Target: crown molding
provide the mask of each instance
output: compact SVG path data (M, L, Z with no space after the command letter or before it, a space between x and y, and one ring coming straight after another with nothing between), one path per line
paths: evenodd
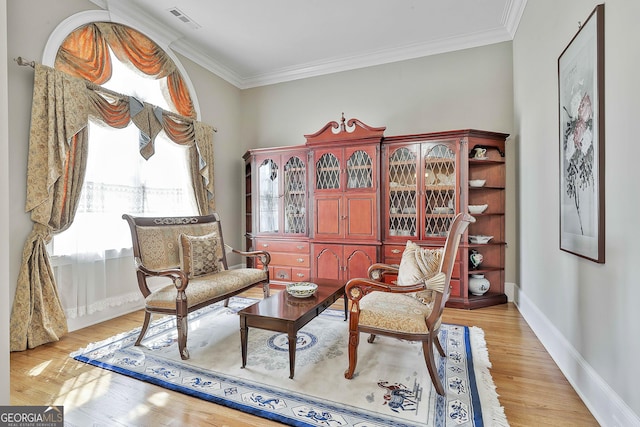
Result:
M203 54L202 51L197 48L183 39L176 40L169 45L172 50L186 57L224 80L240 89L244 89L243 78L225 65L208 55Z
M527 4L527 0L511 0L506 4L502 22L504 26L511 36L511 39L515 38L518 26L523 14Z
M272 72L249 77L242 79L242 89L286 82L306 78L386 64L408 60L492 44L511 40L510 34L501 27L492 30L456 37L437 40L432 42L408 45L402 47L365 53L355 56L336 58L321 62L304 64L291 68L276 70Z
M279 69L256 75L241 75L221 62L186 41L181 34L169 28L147 14L143 10L126 0L90 0L95 4L109 11L112 20L126 24L138 29L160 44L182 55L238 88L245 89L285 82L407 60L513 40L517 27L525 8L527 0L510 0L505 4L500 27L485 31L423 43L412 44L389 49L366 52L353 56L340 57Z

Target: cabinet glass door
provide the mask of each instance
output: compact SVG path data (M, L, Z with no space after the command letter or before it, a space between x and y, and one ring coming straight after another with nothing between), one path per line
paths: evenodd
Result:
M425 202L425 237L446 237L451 222L456 212L456 172L455 151L446 144L429 143L423 145L423 175Z
M340 189L340 163L338 158L332 153L323 153L316 163L316 190L323 190Z
M306 178L305 165L300 158L295 156L288 159L284 166L284 203L285 215L284 232L292 234L302 234L306 233Z
M388 194L389 221L387 233L388 236L416 236L417 212L416 214L417 200L417 156L409 147L402 147L392 152L389 157L388 164L388 181L389 185Z
M353 189L360 188L365 189L369 189L373 187L373 164L371 156L365 150L357 150L351 154L347 160L346 168L347 172L347 189Z
M258 206L259 232L278 232L280 211L279 202L279 172L277 163L271 159L265 159L260 165L258 169L259 189L259 202Z

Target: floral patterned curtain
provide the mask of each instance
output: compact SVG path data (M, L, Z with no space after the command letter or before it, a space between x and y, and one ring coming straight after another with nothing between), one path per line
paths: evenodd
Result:
M193 186L200 213L205 214L215 209L213 186L213 128L190 118L166 111L156 106L102 88L96 85L42 65L36 65L29 146L26 211L30 212L34 225L25 245L11 317L11 351L19 351L57 340L67 332L67 326L45 245L53 235L66 229L73 221L86 168L88 117L92 116L112 127L125 127L132 120L140 130L140 153L147 158L153 154L153 139L163 129L169 138L176 143L189 147ZM95 66L96 75L104 75L104 67Z

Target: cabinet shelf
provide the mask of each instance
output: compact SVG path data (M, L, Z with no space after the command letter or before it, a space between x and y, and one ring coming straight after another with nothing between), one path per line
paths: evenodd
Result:
M427 185L423 188L428 191L453 191L455 190L455 186L451 185Z
M469 161L469 166L479 165L484 164L505 164L504 160L483 159L479 159L471 158L467 161Z
M473 187L469 186L469 191L474 191L499 190L503 190L506 188L503 186L489 186L477 187Z
M431 165L436 164L448 164L452 165L455 163L455 159L451 158L433 157L428 157L424 160L426 165L427 164Z
M502 212L486 212L482 213L475 213L477 214L470 213L470 215L477 218L480 217L486 217L493 216L504 215L504 213Z
M474 270L469 269L468 273L469 275L480 274L484 274L497 271L501 271L505 269L501 267L485 266L483 265L482 267Z
M505 246L507 242L501 241L494 241L493 239L488 243L482 244L478 243L474 244L475 243L470 243L462 244L461 242L461 246L467 247L470 248L479 248L497 246Z

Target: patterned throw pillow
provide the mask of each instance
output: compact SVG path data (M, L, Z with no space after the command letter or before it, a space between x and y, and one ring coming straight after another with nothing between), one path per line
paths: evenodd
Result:
M432 277L439 272L440 265L443 253L443 248L430 249L421 247L409 240L402 255L397 278L397 285L404 286L419 283Z
M190 278L218 272L220 270L219 266L221 250L218 235L216 232L202 236L191 236L184 234L179 234L179 243L181 268Z

